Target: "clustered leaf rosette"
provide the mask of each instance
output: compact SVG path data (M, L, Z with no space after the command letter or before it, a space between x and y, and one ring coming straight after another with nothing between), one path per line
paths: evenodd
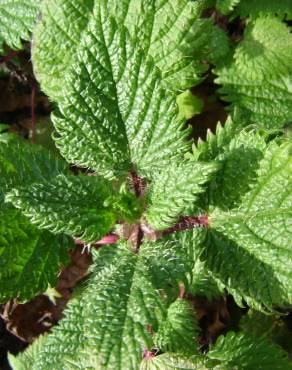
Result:
M17 226L16 241L25 239L21 252L30 251L32 258L8 261L13 273L24 277L33 264L43 267L44 274L32 274L32 284L35 294L45 287L37 282L47 277L46 258L56 266L49 255L52 250L41 242L42 236L76 238L85 243L94 244L109 233L118 234L119 242L92 251L93 261L86 285L75 295L59 325L11 362L18 369L29 363L31 369L198 369L232 369L239 364L241 369L290 369L291 364L284 351L264 338L256 338L243 331L221 336L205 357L199 354L197 341L199 330L194 307L186 297L202 293L211 298L227 290L241 306L245 305L266 313L292 307L291 239L292 174L291 141L282 127L290 117L289 64L290 52L281 50L291 36L277 15L264 15L254 19L247 25L244 39L232 52L225 34L201 14L213 1L162 0L88 1L44 0L41 6L42 17L33 35L33 59L35 72L44 90L57 105L52 117L55 129L54 141L62 156L81 170L74 176L64 162L36 146L32 148L18 141L13 150L7 142L0 150L3 185L4 215ZM203 60L216 64L217 82L224 84L221 90L231 102L231 114L224 127L218 124L216 134L208 133L206 140L198 142L191 151L190 130L177 110L176 97L179 90L188 88L199 82L207 68ZM218 8L227 13L240 6L240 1L216 1ZM8 229L6 238L0 240L0 247L9 257L13 240ZM258 71L252 72L254 43L261 44ZM13 294L28 298L15 283L1 299ZM279 30L279 42L276 46L274 32L267 38L266 29ZM268 70L271 77L269 95L263 84ZM221 62L223 57L232 59L230 66ZM272 109L266 102L270 99L276 102ZM257 99L249 100L255 92ZM222 41L222 50L216 47Z

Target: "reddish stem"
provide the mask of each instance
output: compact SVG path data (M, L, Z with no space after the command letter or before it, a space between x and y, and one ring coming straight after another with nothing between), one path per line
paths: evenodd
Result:
M94 243L92 245L99 246L110 244L115 244L119 240L119 236L115 234L110 234L108 235L107 235L100 240ZM75 239L75 244L78 245L82 245L86 244L86 243L79 239Z
M196 227L202 227L206 228L209 226L208 219L208 215L195 216L197 217L189 216L185 216L181 218L179 223L163 231L160 235L165 236L177 232L189 229ZM100 240L91 244L94 246L101 246L109 244L116 244L120 238L120 236L115 234L109 234L104 237ZM144 234L144 233L141 227L139 227L137 238L136 246L135 248L135 252L138 253ZM83 245L88 244L79 239L75 239L75 245Z
M129 173L131 173L132 180L136 197L140 197L145 186L145 182L142 178L138 176L134 170L133 170Z
M37 86L33 85L31 95L31 120L32 138L32 143L35 143L36 141L36 118L35 113L36 95L36 87Z
M197 227L201 227L208 228L209 224L208 216L206 215L203 215L199 216L187 216L181 217L180 221L175 225L163 231L162 232L163 237L164 236L177 232Z
M179 286L179 298L183 299L185 295L185 287L183 283L182 282Z
M155 353L152 353L154 352L148 350L144 350L143 353L143 359L148 360L153 359L155 357Z
M118 235L114 234L109 234L111 235L108 235L103 238L97 242L96 241L96 245L100 245L113 244L117 243L117 241L118 241L120 237Z
M155 334L153 330L152 325L149 325L149 323L146 327L148 333L152 336L154 336L154 334Z
M142 241L144 234L142 229L141 226L139 226L138 231L137 239L135 249L135 253L139 253L140 247L142 243Z
M4 63L9 62L13 57L18 55L19 53L19 51L13 51L7 55L2 57L1 55L0 58L0 65Z

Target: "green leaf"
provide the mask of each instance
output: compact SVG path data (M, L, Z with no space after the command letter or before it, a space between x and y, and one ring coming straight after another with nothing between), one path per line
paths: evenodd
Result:
M65 88L66 94L60 105L60 113L54 116L54 122L58 135L55 139L56 143L62 154L68 161L84 167L88 167L109 178L122 175L134 166L141 175L148 175L157 169L163 168L171 159L181 156L188 146L185 140L188 130L182 131L182 122L177 119L177 115L175 97L167 93L163 88L161 82L161 74L150 59L146 59L144 53L139 47L138 40L131 41L126 29L117 25L114 19L106 17L99 13L91 21L79 49L76 63L70 72L66 75Z
M203 360L199 357L194 357L190 358L181 354L173 353L165 353L160 355L146 358L141 362L140 370L199 370L205 370L204 364Z
M256 180L257 176L256 172L259 166L260 161L263 157L267 146L263 136L262 136L254 130L250 129L248 130L243 130L232 139L229 144L225 146L221 152L215 159L221 163L221 170L216 175L209 185L209 204L216 207L226 210L234 208L240 204L243 197L250 189L252 185Z
M186 91L177 96L177 102L179 109L179 118L183 118L187 120L200 113L201 113L203 106L203 101L199 98L192 94L193 93L189 90Z
M39 337L31 344L29 346L24 352L20 352L17 356L11 355L13 354L8 353L8 357L10 365L11 365L14 370L23 370L32 369L33 367L34 361L36 357L43 345L47 337L46 335L43 335Z
M234 8L241 0L217 0L217 4L216 5L218 9L221 13L225 15L231 12Z
M0 269L0 299L3 303L11 299L16 298L22 301L29 300L39 293L46 291L47 287L56 283L58 272L68 261L67 248L71 246L68 239L60 237L56 237L46 231L42 232L38 230L24 217L15 209L0 211L0 252L1 256Z
M165 239L168 239L168 243L182 253L188 252L185 258L187 263L189 264L188 275L187 274L188 281L186 284L184 280L186 291L194 296L201 296L205 297L209 300L212 300L223 294L223 289L218 286L217 282L214 278L211 273L207 268L204 262L201 261L199 257L199 252L196 247L202 240L195 240L196 235L199 239L200 235L194 234L192 230L189 230L184 232L179 232L168 235Z
M38 23L33 35L33 41L32 56L34 68L34 72L41 85L43 91L52 99L62 98L62 86L64 75L70 68L80 42L82 34L86 28L93 9L94 0L43 0L41 7L42 20Z
M195 353L197 349L197 345L196 341L198 333L198 325L195 316L194 308L190 302L179 297L175 302L170 305L167 312L167 316L164 322L160 326L158 331L154 338L155 346L159 349L164 351L186 353Z
M195 261L195 262L191 276L190 288L189 291L192 295L197 296L201 296L206 297L210 301L216 299L223 294L223 290L217 283L210 272L206 267L204 263L198 258Z
M202 185L209 181L214 173L218 170L219 166L215 163L203 163L191 161L180 164L174 162L163 170L152 183L149 192L149 206L146 215L147 220L152 227L157 230L162 230L174 224L180 215L187 211L191 203L194 203L197 199L199 194L203 192L204 190Z
M205 5L203 1L176 0L156 1L126 0L121 2L114 0L106 1L55 0L51 1L45 1L42 7L42 19L34 34L34 40L33 57L35 73L45 92L54 100L62 99L63 90L62 83L63 77L73 64L80 40L88 38L85 33L89 20L93 18L99 18L100 10L106 18L113 16L119 25L124 24L129 30L131 37L139 39L139 46L143 48L146 54L153 58L155 64L161 71L168 88L179 89L185 89L194 85L201 81L201 74L206 71L208 67L200 62L209 52L209 40L212 35L213 26L211 20L199 19Z
M252 21L247 25L244 36L244 40L236 47L233 57L228 62L218 66L215 71L218 76L215 82L223 86L219 90L225 100L231 103L230 109L238 108L244 112L249 119L250 122L268 128L279 128L292 118L292 95L291 91L292 59L292 50L290 46L292 41L292 37L288 26L280 21L277 17L269 16L258 18Z
M193 259L194 252L192 243L185 244L178 247L177 241L170 236L156 241L155 243L143 243L142 254L140 250L140 257L143 261L144 268L153 284L157 289L163 289L167 296L168 303L170 303L176 299L179 294L179 286L182 282L188 291L189 287L189 277L192 271L193 265Z
M197 229L193 233L199 233L201 240L195 243L202 253L202 258L205 262L207 267L215 277L219 279L234 296L238 303L242 305L242 300L246 301L250 306L260 310L272 310L276 307L284 307L292 304L292 297L291 282L292 276L290 267L292 256L291 234L292 184L291 178L292 172L291 146L288 142L280 146L272 145L261 162L257 172L258 176L257 181L249 192L245 195L239 208L231 212L215 211L209 215L209 230Z
M212 24L212 27L209 33L209 40L207 41L208 45L208 49L207 59L211 64L215 64L215 65L219 64L227 59L230 52L231 52L230 45L230 41L229 37L225 31L221 28L215 25L213 26Z
M164 308L158 293L147 279L146 274L138 260L138 256L123 248L114 246L101 249L92 269L93 275L90 279L90 284L79 299L69 306L65 318L49 337L44 349L39 354L35 368L47 368L54 365L66 369L70 368L70 364L81 364L86 368L86 364L96 364L94 368L107 369L113 368L119 370L123 369L136 370L142 357L143 350L152 344L152 340L146 326L158 327L158 317L163 314Z
M21 40L30 40L30 33L33 27L36 22L37 15L39 11L39 6L42 0L1 0L0 7L0 53L4 52L3 51L3 43L6 43L10 48L18 50L18 49L22 49L22 44Z
M236 10L235 15L239 15L242 17L246 17L248 16L254 18L258 17L260 15L268 14L273 15L277 15L283 19L284 18L288 19L292 19L292 8L290 0L280 0L276 1L272 0L261 0L255 1L245 0L241 0Z
M242 332L238 333L230 332L225 336L220 336L217 340L214 346L208 353L209 358L220 361L220 365L214 369L221 369L232 370L236 368L242 370L281 370L285 369L286 370L292 369L292 362L289 361L287 354L281 347L274 345L264 338L254 337Z
M35 182L39 182L48 181L59 174L68 172L67 164L59 158L51 154L50 152L39 146L29 144L22 140L16 140L11 143L10 141L6 144L1 143L0 150L0 200L4 199L4 194L12 188L16 186L21 186Z
M201 60L206 58L210 50L208 41L211 37L213 26L211 20L203 19L199 19L205 7L204 1L177 0L126 0L122 3L115 0L102 0L104 7L108 9L108 13L114 16L118 23L124 23L128 29L132 37L137 37L141 46L147 55L152 57L156 66L161 70L162 77L166 84L167 88L177 90L183 90L198 84L201 80L200 75L208 69L207 65L202 64Z
M166 318L168 300L164 294L160 294L160 289L174 287L178 284L180 279L187 280L184 276L188 273L191 261L188 250L174 248L169 248L169 243L156 244L152 243L143 243L139 255L129 251L125 245L111 246L94 251L94 263L88 285L81 293L77 295L67 309L64 318L48 337L44 347L40 350L32 370L58 368L66 369L91 368L97 369L137 370L141 361L144 350L150 350L153 346L151 331L157 331L161 322Z
M17 139L17 135L16 135L12 133L8 132L8 130L10 126L5 124L1 124L0 122L0 143L3 144L1 143L7 144L12 141L16 139Z
M207 136L205 141L199 139L197 143L193 145L192 149L193 153L187 156L191 159L197 160L206 161L214 160L217 156L225 151L225 147L229 145L230 141L233 139L237 132L239 132L241 128L240 122L236 120L235 121L229 116L223 127L219 121L216 127L216 131L215 135L209 128L207 131Z
M17 187L6 195L6 201L11 203L18 208L36 225L41 229L46 229L57 234L63 232L71 236L77 237L81 239L85 242L93 242L99 239L109 232L120 217L124 219L134 214L137 214L139 210L138 204L134 204L134 195L127 194L130 203L123 204L123 194L115 194L111 184L99 177L89 176L65 176L61 175L48 182L40 183L36 183L28 187ZM127 206L132 206L128 210Z
M285 317L277 315L266 315L260 312L252 310L249 310L247 314L242 317L240 321L240 328L251 335L255 337L264 337L273 342L279 345L284 349L290 354L292 350L292 334L286 322Z

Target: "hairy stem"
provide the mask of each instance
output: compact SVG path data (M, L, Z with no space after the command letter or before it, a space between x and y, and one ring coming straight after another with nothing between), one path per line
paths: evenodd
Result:
M196 227L202 227L206 228L209 226L208 215L201 215L199 216L185 216L181 217L179 222L173 226L161 232L157 232L157 236L165 236L173 233L195 228ZM144 234L147 235L143 230L140 225L136 225L136 231L130 235L129 239L133 239L132 241L134 245L134 252L138 253L143 240ZM110 244L116 244L120 238L120 236L116 234L108 234L100 240L96 242L92 243L92 246L96 246L96 247L105 245ZM82 245L87 244L79 239L75 239L75 245ZM133 234L137 235L133 238Z
M202 227L207 228L209 225L208 216L206 215L202 215L198 216L184 216L180 218L179 222L175 225L162 231L162 235L165 236L173 233L190 229L197 227Z
M137 174L133 169L131 172L130 172L134 189L136 197L140 197L141 196L146 184L145 185L145 181L140 177Z
M139 253L140 246L141 246L144 235L144 233L140 225L139 226L137 235L137 239L134 251L136 252L134 253Z
M119 236L115 234L111 234L107 235L100 240L94 243L91 244L94 246L100 246L110 244L115 244L119 240ZM86 244L86 243L79 239L75 239L74 241L76 245L82 245Z

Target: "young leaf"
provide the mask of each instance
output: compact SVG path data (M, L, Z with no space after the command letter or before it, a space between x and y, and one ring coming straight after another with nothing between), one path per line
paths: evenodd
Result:
M54 286L60 268L68 262L67 248L72 244L67 240L61 237L56 237L46 231L42 232L36 229L25 217L21 215L19 211L14 209L10 209L0 212L0 252L1 256L0 265L0 301L5 302L10 299L17 298L23 301L31 299L36 295L45 291L49 284Z
M279 128L292 118L292 95L290 87L291 86L292 64L292 50L290 46L292 41L292 37L288 26L280 21L277 17L269 16L258 18L250 22L245 29L244 40L236 47L234 55L227 64L219 65L215 72L218 76L216 83L224 86L219 90L226 101L231 102L231 109L237 107L245 112L251 122L267 128Z
M36 21L37 15L39 11L39 6L42 0L2 0L0 3L0 53L4 52L3 51L3 42L13 49L22 49L22 44L21 40L30 40L30 33Z
M261 0L255 1L245 0L241 0L235 12L235 15L239 15L242 17L250 17L255 18L259 16L264 14L277 15L281 18L292 19L292 6L290 0L276 0L278 1L270 0Z
M60 105L60 113L54 116L54 123L59 136L55 138L57 147L68 161L95 170L100 174L109 178L122 175L134 165L139 173L145 176L157 169L163 168L171 159L178 157L185 151L189 144L184 141L189 131L181 131L182 123L177 118L175 97L168 94L163 88L161 82L161 74L150 59L146 59L144 53L139 47L138 40L131 40L126 29L117 25L113 18L104 17L100 12L91 21L80 46L76 64L66 76L65 87L66 94Z
M220 154L224 151L226 146L228 146L230 142L234 137L238 131L240 131L241 122L236 120L235 121L229 116L223 127L219 121L216 127L216 132L215 134L210 130L207 131L207 136L205 141L199 139L197 143L193 145L193 153L187 156L190 158L193 158L194 160L207 161L213 160Z
M113 227L115 223L120 217L124 219L130 216L129 213L135 215L139 212L138 204L134 204L134 196L132 196L132 202L128 204L132 209L123 208L123 194L115 194L110 183L98 177L90 176L65 176L61 175L48 182L40 183L36 183L28 187L27 186L14 189L6 195L6 201L11 203L18 208L35 224L41 229L47 229L56 234L64 232L69 235L80 238L85 242L93 242L98 240L104 236Z
M186 353L192 354L196 352L197 347L196 338L198 334L198 326L195 317L195 312L193 306L189 301L179 298L175 302L170 305L167 312L167 317L164 322L162 322L157 333L154 338L154 343L157 348L164 351Z
M291 146L288 142L280 146L272 145L261 162L259 168L257 181L243 199L240 207L232 212L215 211L209 215L209 230L197 229L194 233L200 233L201 241L197 242L197 247L201 250L207 267L227 288L235 297L239 304L244 300L252 307L261 310L272 310L276 307L291 305L292 301L291 278L290 265L292 256L291 251L291 211L292 199L291 182L292 169Z
M215 159L221 163L222 169L214 178L209 185L209 204L225 210L231 209L241 204L241 200L250 189L252 185L256 180L257 176L256 172L259 166L259 162L263 158L267 145L263 137L255 131L251 129L249 130L243 130L232 139L229 144L225 146L221 152Z
M179 118L188 120L194 116L200 113L201 113L203 106L203 100L192 94L191 90L186 90L186 91L177 96L177 102L179 110Z
M243 370L284 370L282 369L288 370L292 369L292 362L289 360L286 352L278 346L273 344L264 338L255 337L243 332L238 333L230 332L225 336L220 336L217 340L214 346L208 353L208 357L211 359L220 361L218 368L226 370L232 370L236 368Z
M172 300L178 296L179 292L179 284L181 281L188 290L189 288L189 283L188 278L192 271L194 256L194 252L192 243L178 245L177 240L171 236L167 236L153 243L143 243L144 247L140 253L140 257L143 261L145 268L148 273L150 279L157 289L163 289Z
M181 253L185 253L188 251L186 255L185 254L185 259L189 266L187 277L189 282L185 283L184 281L186 291L194 296L201 296L205 297L209 300L212 300L223 294L223 289L218 286L217 282L214 278L211 273L207 268L205 264L200 260L199 255L199 251L195 248L191 247L203 242L201 239L195 241L195 236L199 237L202 235L194 235L193 230L189 230L184 232L179 232L168 235L165 239L169 239L168 240L169 245L173 245L176 250L181 251ZM182 263L184 261L181 259Z
M149 207L146 213L147 220L152 227L157 230L162 230L174 224L180 215L181 215L190 207L190 203L194 203L198 197L198 195L204 191L202 185L209 181L214 173L218 170L219 166L215 163L209 163L191 162L192 161L179 164L174 162L163 170L152 183L149 192Z
M213 300L217 298L223 294L223 290L217 283L210 272L206 267L204 263L198 258L195 261L195 262L191 276L191 279L189 292L194 296L199 296L206 297L209 301Z

